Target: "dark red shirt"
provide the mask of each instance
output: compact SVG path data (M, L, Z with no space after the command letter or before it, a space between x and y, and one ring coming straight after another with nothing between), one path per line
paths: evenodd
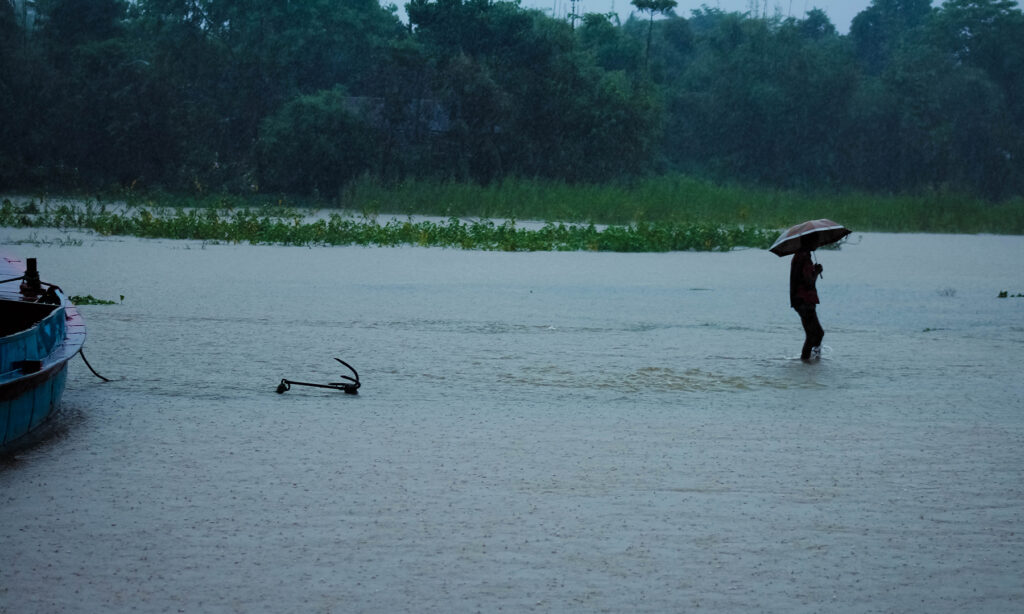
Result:
M799 251L792 257L790 280L790 292L791 306L795 308L800 306L820 304L815 286L817 274L809 251Z

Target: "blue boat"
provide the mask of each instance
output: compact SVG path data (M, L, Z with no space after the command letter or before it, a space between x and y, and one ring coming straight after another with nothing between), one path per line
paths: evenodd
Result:
M59 406L66 382L68 363L81 349L86 336L84 321L76 308L58 286L40 281L35 258L30 258L25 261L0 253L0 455L11 453L32 440L31 435L51 417Z

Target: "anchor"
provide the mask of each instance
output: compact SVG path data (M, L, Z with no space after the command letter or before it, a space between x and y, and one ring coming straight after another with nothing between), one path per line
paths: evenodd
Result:
M348 382L332 382L325 384L321 384L295 381L286 379L282 379L276 390L279 395L291 389L291 385L296 385L330 389L342 391L346 394L354 395L358 394L358 390L361 386L358 373L352 366L339 358L333 358L338 362L348 368L353 373L354 378L343 374L338 377Z

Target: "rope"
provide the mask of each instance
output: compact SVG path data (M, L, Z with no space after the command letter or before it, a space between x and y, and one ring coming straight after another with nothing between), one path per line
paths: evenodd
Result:
M83 351L79 350L79 354L82 358L86 365L95 376L99 378L105 382L109 382L112 381L98 373L91 365L86 358Z
M18 277L12 278L4 280L0 280L0 284L12 282L21 280L25 279L25 276L20 276ZM45 286L56 289L62 291L62 290L58 285L46 282L40 281L39 282L40 285Z

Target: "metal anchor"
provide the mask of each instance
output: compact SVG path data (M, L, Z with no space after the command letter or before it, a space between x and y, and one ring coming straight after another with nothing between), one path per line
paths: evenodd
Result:
M348 368L353 374L355 378L345 375L340 375L340 378L348 382L331 382L326 384L322 384L294 381L286 379L282 379L276 390L277 394L282 394L290 389L292 385L297 385L330 389L342 391L347 394L356 395L361 385L359 380L359 376L355 369L346 362L338 358L333 359Z

